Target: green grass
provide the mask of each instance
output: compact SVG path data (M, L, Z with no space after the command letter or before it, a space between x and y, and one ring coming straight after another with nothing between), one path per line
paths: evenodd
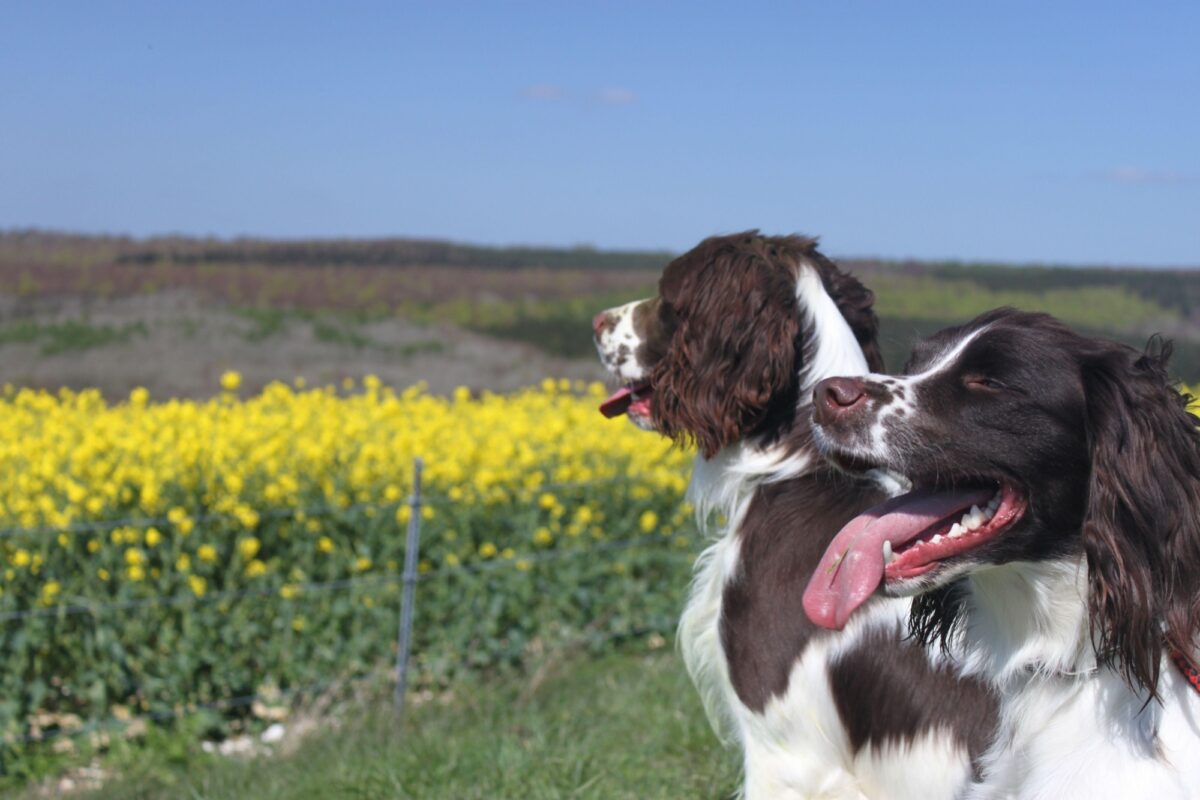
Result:
M192 800L368 798L444 798L458 800L590 798L595 799L730 798L739 781L737 755L719 746L704 716L697 697L673 648L626 652L590 659L577 655L545 662L540 672L457 685L451 697L411 708L401 728L393 721L386 696L337 712L340 728L328 719L290 755L241 760L204 754L196 741L161 735L140 747L126 745L106 758L105 766L119 774L92 798L188 798Z
M869 283L877 298L876 311L883 318L921 319L946 323L951 321L964 322L985 311L1002 306L1012 306L1028 311L1041 311L1057 317L1068 324L1095 329L1122 331L1139 329L1148 325L1169 324L1178 321L1180 314L1121 286L1084 286L1035 290L991 287L963 279L952 280L923 276L883 274L872 277Z
M127 342L135 336L146 336L148 332L145 324L139 321L118 326L108 325L95 325L83 320L70 320L59 323L43 323L24 321L0 327L0 345L15 343L41 343L41 354L48 356L67 352L80 351Z

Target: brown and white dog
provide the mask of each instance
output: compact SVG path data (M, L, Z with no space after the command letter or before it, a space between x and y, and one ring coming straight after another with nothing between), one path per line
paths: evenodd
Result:
M1048 316L1000 308L920 342L903 376L869 375L827 379L816 390L816 437L825 455L848 469L884 468L909 477L915 490L862 513L836 534L806 594L805 607L816 623L833 628L852 624L864 599L913 596L915 630L927 643L942 642L966 670L991 683L1000 700L1001 730L983 759L980 780L964 796L973 800L1048 799L1195 800L1200 797L1200 440L1196 420L1165 370L1170 347L1155 344L1145 353L1111 341L1083 336Z
M637 425L698 446L689 495L702 522L722 518L711 546L702 554L679 631L683 657L718 733L743 749L746 798L953 798L968 784L994 729L994 703L980 682L960 680L949 667L906 641L909 599L873 599L840 633L821 630L804 615L802 592L832 537L848 520L903 488L881 471L859 479L832 468L817 452L811 434L812 386L831 375L861 375L882 370L872 293L818 252L814 240L796 236L768 237L750 232L708 239L664 268L657 296L602 312L593 319L600 360L623 386L600 409L609 417L627 414Z

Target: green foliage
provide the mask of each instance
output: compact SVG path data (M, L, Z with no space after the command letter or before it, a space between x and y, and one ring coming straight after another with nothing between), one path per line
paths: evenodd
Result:
M37 532L10 537L8 547L55 563L62 587L53 606L93 606L97 610L71 614L29 602L36 590L8 584L2 603L9 612L33 605L34 616L0 620L0 724L7 739L6 770L20 770L40 750L20 743L26 735L74 730L81 720L103 720L115 713L157 718L229 698L303 690L338 678L369 673L394 661L405 526L396 505L346 509L322 518L263 514L255 529L266 573L247 582L237 556L224 573L192 560L192 574L207 581L198 597L182 573L160 597L127 582L109 594L89 576L98 569L122 570L127 548L88 546L92 533L60 538ZM597 651L648 631L668 632L673 628L699 538L687 533L644 534L643 515L651 510L664 519L677 512L679 497L666 494L636 501L623 483L561 489L556 496L564 508L604 509L605 529L561 537L526 558L498 550L491 542L529 541L551 513L533 501L483 505L442 503L425 523L414 629L413 686L441 687L469 672L522 665L532 655L560 642L581 640ZM236 552L248 534L235 520L203 522L190 534L226 553ZM429 563L454 564L462 552L495 554L467 570L427 571ZM183 551L182 539L169 536L156 546L154 558L170 565ZM218 720L221 726L237 723L249 710L240 706ZM64 540L74 567L62 564ZM637 545L610 546L632 539Z
M314 336L318 341L361 349L372 344L372 340L355 329L350 325L326 319L314 319L312 326Z
M1075 290L1088 287L1119 287L1164 307L1188 316L1200 305L1200 270L1133 269L1027 266L951 263L925 265L924 272L934 278L954 280L968 280L993 290L1019 289L1037 293L1058 289Z
M872 278L870 285L877 298L876 308L881 317L938 321L946 325L950 320L962 322L990 309L1007 306L1048 313L1072 325L1123 331L1140 328L1149 324L1170 325L1180 320L1179 312L1145 299L1127 288L1116 286L1083 286L1072 288L1048 288L1039 291L1009 288L992 288L970 280L947 280L926 276L883 275Z
M70 320L57 323L44 323L23 321L0 328L0 345L12 343L40 343L42 355L52 355L74 351L82 351L127 342L136 336L144 337L148 333L144 322L135 322L118 326L106 325L93 325L85 320Z
M248 329L242 334L247 341L254 342L260 342L284 332L295 313L286 309L263 307L248 307L238 309L237 313L250 323Z

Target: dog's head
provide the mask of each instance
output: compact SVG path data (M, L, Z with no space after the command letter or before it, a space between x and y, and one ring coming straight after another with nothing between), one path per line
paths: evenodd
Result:
M861 373L882 368L872 293L818 252L814 240L796 236L768 237L748 232L710 238L669 264L662 275L657 296L601 312L594 319L595 340L602 363L623 386L601 408L608 417L626 414L638 425L681 440L693 440L706 457L739 440L773 430L792 421L802 396L819 378L845 370Z
M1098 656L1153 691L1165 637L1187 650L1200 626L1200 440L1185 400L1168 382L1165 365L1169 349L1155 345L1145 354L1114 342L1081 336L1049 316L999 309L919 343L903 376L840 377L822 382L814 391L814 436L829 460L851 471L882 467L910 478L915 490L866 512L844 528L831 545L806 594L806 608L817 623L840 628L854 608L879 587L893 595L923 594L916 606L918 631L946 636L960 611L959 594L946 588L957 578L995 565L1087 556L1090 619Z

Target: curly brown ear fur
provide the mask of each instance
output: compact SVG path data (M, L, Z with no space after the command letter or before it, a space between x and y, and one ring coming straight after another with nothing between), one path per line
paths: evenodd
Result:
M651 378L655 389L651 412L657 429L676 439L694 440L705 457L713 457L721 448L757 431L774 413L794 413L798 395L797 340L802 325L795 296L795 248L811 247L811 242L797 237L764 238L752 232L708 239L666 268L660 293L677 315L669 357L658 363Z
M1186 410L1190 398L1180 394L1169 382L1165 366L1171 349L1154 339L1144 356L1118 344L1095 343L1101 349L1084 357L1084 373L1092 467L1083 535L1089 573L1089 611L1093 640L1100 662L1116 667L1131 685L1140 686L1155 695L1164 643L1190 653L1200 626L1200 444L1195 417Z

